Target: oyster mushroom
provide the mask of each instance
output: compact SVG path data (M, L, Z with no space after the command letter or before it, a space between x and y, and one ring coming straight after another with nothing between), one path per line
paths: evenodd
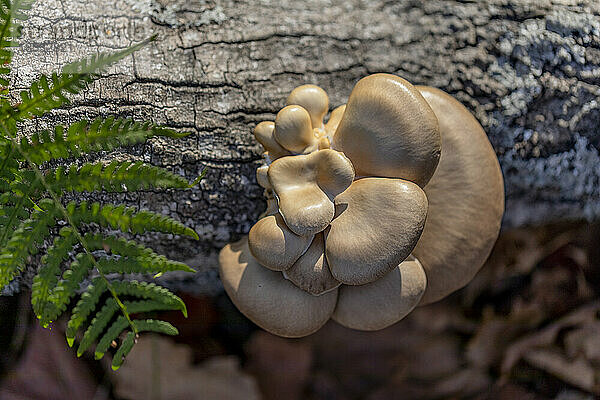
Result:
M290 231L279 213L275 213L261 218L251 229L248 235L248 242L249 248L253 256L264 266L275 271L282 271L292 266L307 249L310 245L313 239L312 235L308 236L300 236Z
M269 180L278 199L280 213L291 231L300 236L312 235L325 229L334 217L334 211L333 198L350 186L354 177L354 171L351 163L342 153L328 149L323 149L310 154L279 158L269 166L268 174Z
M341 120L333 137L332 148L345 153L352 161L358 176L374 176L407 179L422 187L427 183L435 171L440 155L440 138L437 119L431 107L415 87L402 78L388 74L374 74L361 79L353 88Z
M339 287L341 283L334 278L329 269L324 253L324 234L321 232L316 235L307 251L296 261L292 267L284 271L284 277L292 282L298 287L314 295L320 295L335 288Z
M330 115L328 122L324 125L328 136L333 137L334 134L340 122L345 110L346 105L341 105L333 110Z
M350 328L369 331L382 329L395 323L403 318L416 307L425 291L426 283L426 276L420 263L414 256L410 256L398 266L379 279L371 283L358 286L342 286L339 290L338 301L332 319L342 325Z
M238 242L226 246L219 254L220 276L225 290L237 308L255 323L264 329L274 334L286 337L301 337L312 333L319 329L329 319L335 308L337 296L337 288L320 296L314 296L296 287L280 273L269 270L260 265L250 252L247 245L247 239L244 238Z
M318 143L318 138L313 131L310 115L307 110L300 106L296 105L289 105L280 110L276 117L273 135L276 141L284 148L295 154L307 154L317 149Z
M269 166L265 165L264 166L258 167L256 171L256 175L257 181L258 184L265 189L270 190L272 190L272 186L269 181L268 178L268 167Z
M314 85L304 85L291 93L287 106L278 113L276 121L259 124L254 132L269 154L272 163L257 170L257 179L267 197L267 209L242 241L225 247L219 257L221 279L228 294L242 313L266 330L282 336L298 337L313 333L330 318L347 327L363 330L382 329L402 319L416 306L437 300L466 284L484 263L498 234L504 206L502 175L495 154L480 125L461 104L442 91L426 87L414 87L401 78L385 74L378 74L359 80L347 104L336 108L324 126L323 119L328 103L327 95Z
M416 244L423 229L427 212L427 199L422 189L414 183L400 179L378 178L363 178L353 182L347 190L335 198L336 216L326 234L326 255L332 275L339 281L348 285L362 285L378 279L399 265L411 252Z
M321 130L324 128L323 119L329 108L329 100L325 91L316 85L308 84L294 88L286 100L287 105L298 105L305 109L309 113L311 121L312 128Z
M502 173L495 153L482 127L464 106L452 97L441 90L429 87L419 86L418 88L437 116L441 133L442 151L439 164L432 178L424 189L429 201L429 210L423 233L413 252L425 269L428 282L426 291L421 302L425 304L438 300L467 284L487 259L499 233L504 207L504 191Z
M261 144L266 151L268 155L270 160L274 160L281 157L291 155L291 153L280 145L275 139L273 135L275 124L271 121L263 121L256 126L253 133L258 142Z

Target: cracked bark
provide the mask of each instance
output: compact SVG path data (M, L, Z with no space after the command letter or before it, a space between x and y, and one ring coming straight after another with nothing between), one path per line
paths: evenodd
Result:
M184 191L94 196L101 200L126 202L172 215L198 231L200 242L153 236L146 243L171 257L188 262L200 271L195 276L167 278L170 284L192 291L214 293L221 289L215 269L217 251L226 243L247 232L265 206L253 171L261 163L260 150L251 133L254 124L273 118L291 89L303 83L317 83L329 93L332 107L343 103L357 79L374 72L394 72L414 83L441 87L467 105L484 127L500 159L506 181L506 227L567 219L596 218L600 215L600 5L597 1L562 1L492 0L485 3L466 1L305 1L63 0L38 1L24 26L22 43L14 59L13 83L22 88L39 73L52 71L67 62L100 50L121 49L156 32L159 40L116 66L70 104L43 120L34 120L25 127L28 133L53 123L111 114L133 116L193 133L183 140L153 140L146 145L116 153L116 157L141 159L172 169L192 180L207 165L210 173L197 189Z

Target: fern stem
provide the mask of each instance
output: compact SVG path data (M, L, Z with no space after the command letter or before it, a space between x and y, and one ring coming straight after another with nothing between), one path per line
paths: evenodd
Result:
M33 169L36 175L42 184L46 189L66 220L72 228L74 233L84 249L85 253L89 256L94 266L105 283L107 288L111 294L136 337L138 336L138 330L136 326L133 322L125 306L118 296L114 288L104 274L101 269L96 259L90 252L86 242L62 204L52 189L47 183L44 176L35 163L33 163L25 152L21 151L20 144L13 140L13 144Z

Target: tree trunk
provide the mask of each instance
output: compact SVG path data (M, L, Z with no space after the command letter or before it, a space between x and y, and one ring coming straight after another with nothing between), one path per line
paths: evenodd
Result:
M25 127L28 133L52 123L112 114L147 119L193 133L183 140L156 139L143 146L117 153L119 158L133 157L165 166L193 180L206 165L210 170L198 188L180 191L94 196L101 200L121 201L170 214L198 231L201 241L150 237L147 244L197 268L200 273L179 282L189 291L213 293L221 289L216 272L216 253L226 243L247 232L265 206L261 188L256 184L255 169L261 162L261 149L252 136L252 129L261 120L272 120L293 87L310 82L325 88L334 107L344 102L357 79L378 71L398 74L413 83L440 87L464 103L481 122L498 154L505 178L507 200L504 227L511 227L565 219L596 218L600 213L600 6L596 0L568 1L491 0L484 3L475 1L346 1L120 0L38 0L24 25L22 43L14 58L13 82L21 88L40 73L58 69L62 64L99 51L117 50L157 33L158 40L114 67L83 94L75 96L71 105Z

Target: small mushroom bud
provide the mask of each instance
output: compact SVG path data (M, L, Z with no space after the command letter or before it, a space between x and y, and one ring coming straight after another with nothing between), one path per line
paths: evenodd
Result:
M324 149L309 154L280 158L271 164L268 171L268 176L278 200L280 213L291 231L301 236L312 235L324 230L334 217L334 197L345 190L352 182L354 175L352 164L342 153L328 149Z
M273 135L275 124L271 121L263 121L256 126L254 130L254 135L257 140L263 147L268 153L270 159L273 160L284 156L291 155L289 151L283 148L275 139Z
M277 115L275 122L274 138L281 146L290 151L297 154L305 154L316 150L317 144L317 137L314 133L312 128L310 116L306 109L297 105L291 105L283 108Z
M329 100L325 91L316 85L308 84L295 88L290 94L287 99L287 105L298 105L306 109L310 116L311 122L312 129L323 129L323 119L329 108Z
M369 331L382 329L395 323L403 318L416 307L425 291L426 283L426 277L422 267L418 260L410 256L398 266L379 279L371 283L358 286L342 286L339 290L338 304L331 318L342 325L350 328Z
M225 291L239 310L255 323L271 333L286 337L300 337L308 335L314 332L324 325L330 317L334 310L338 294L336 289L319 296L314 296L298 288L280 273L262 267L249 251L246 238L238 242L228 245L219 253L219 272Z

